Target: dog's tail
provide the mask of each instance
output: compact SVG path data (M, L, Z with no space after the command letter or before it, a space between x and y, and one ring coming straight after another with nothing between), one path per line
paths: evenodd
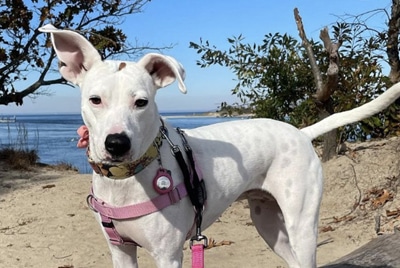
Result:
M377 98L361 106L348 111L346 111L334 114L310 126L306 127L300 130L304 133L312 140L319 136L332 130L339 127L362 120L371 116L381 111L386 108L391 104L398 98L400 97L400 83L397 83L391 87Z

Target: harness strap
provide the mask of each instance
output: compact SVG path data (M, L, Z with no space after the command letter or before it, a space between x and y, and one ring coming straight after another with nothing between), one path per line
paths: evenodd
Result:
M192 251L192 268L204 268L204 250L208 245L208 241L207 237L201 234L202 215L207 197L205 183L202 175L199 169L197 168L192 150L187 141L183 131L179 128L176 128L177 133L180 135L184 149L188 159L190 167L186 165L185 161L178 145L173 144L169 138L167 129L162 124L160 131L171 147L171 151L181 169L184 179L184 183L188 192L189 197L195 210L195 215L196 233L190 240L190 247ZM194 244L195 240L197 242L203 242L202 244L198 243Z
M180 167L183 174L184 179L184 183L188 192L188 194L192 204L198 209L199 205L199 200L197 199L197 195L192 185L191 179L192 177L183 157L183 156L180 150L175 152L175 157Z
M187 146L185 150L188 157L188 160L193 171L192 173L192 177L191 184L192 184L190 192L193 197L194 201L192 201L192 203L196 208L198 211L202 211L207 198L206 190L205 188L205 184L201 174L199 174L198 170L195 164L195 161L192 150L191 148Z
M168 137L168 131L163 124L160 128L160 132L165 140L166 139L170 146L172 155L175 157L180 168L181 169L187 191L192 204L196 210L196 214L202 213L207 198L205 184L201 173L196 166L192 150L187 141L183 131L179 128L176 128L177 133L180 135L184 148L186 154L190 165L190 169L186 164L185 160L179 146L174 144ZM162 123L164 122L161 120Z
M134 241L130 241L122 238L115 228L111 218L108 217L101 214L100 213L101 218L101 222L104 230L108 236L109 238L110 243L114 245L132 245L141 246L138 244Z
M119 220L136 218L153 213L178 202L188 194L184 183L181 183L169 192L158 196L148 201L142 203L120 207L114 207L107 204L103 201L95 197L93 193L93 188L87 198L87 203L91 209L100 214L103 226L105 231L108 235L111 243L116 245L129 244L138 244L131 241L125 241L118 233L114 226L112 220L115 219Z
M158 196L148 201L142 203L120 207L115 207L108 205L104 202L94 197L92 192L88 197L89 203L94 210L101 214L110 218L119 220L139 217L153 213L171 205L176 203L182 199L187 195L186 189L183 183L181 183L169 192Z

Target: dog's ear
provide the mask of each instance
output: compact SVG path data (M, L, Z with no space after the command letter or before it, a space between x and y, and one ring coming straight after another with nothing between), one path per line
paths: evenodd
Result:
M176 80L178 81L179 88L182 93L186 93L186 87L183 81L185 78L185 71L182 65L173 58L171 57L155 53L149 53L144 56L138 63L144 67L149 73L152 77L155 84L158 88L164 87L169 85Z
M50 33L53 46L56 53L61 63L59 66L59 70L62 76L68 81L74 84L79 85L87 71L97 62L101 61L101 56L88 40L81 35L73 31L57 29L52 24L48 24L38 29L42 32Z

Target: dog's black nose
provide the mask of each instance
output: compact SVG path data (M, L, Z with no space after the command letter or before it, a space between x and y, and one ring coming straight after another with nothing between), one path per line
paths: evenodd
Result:
M106 149L111 155L116 156L121 156L123 155L130 150L130 146L131 146L130 140L126 134L122 133L118 134L111 134L107 136L105 143L105 147Z

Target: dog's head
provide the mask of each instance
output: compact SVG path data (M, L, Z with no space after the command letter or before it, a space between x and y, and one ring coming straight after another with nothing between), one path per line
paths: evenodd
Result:
M46 25L39 30L50 34L53 46L60 61L59 70L62 76L68 81L80 87L81 91L81 101L82 117L89 131L89 142L91 158L96 162L124 162L138 159L147 149L156 137L160 123L158 111L155 102L155 96L157 89L167 86L177 80L181 91L186 94L186 89L183 82L185 74L182 66L174 58L154 53L147 54L137 62L121 61L103 61L99 53L87 39L75 32L68 30L60 30L51 25Z

